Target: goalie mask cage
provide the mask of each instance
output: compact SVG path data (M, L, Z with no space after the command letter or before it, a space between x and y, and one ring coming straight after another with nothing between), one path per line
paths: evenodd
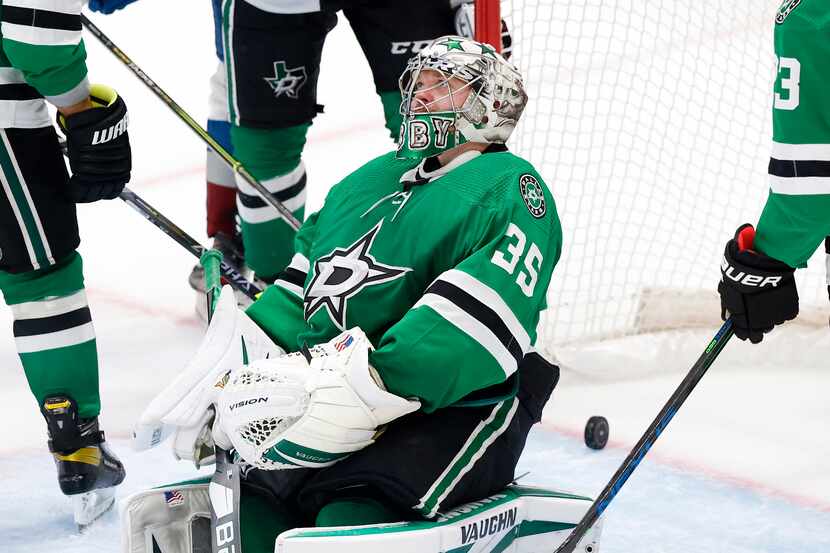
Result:
M499 11L513 38L512 62L521 70L531 100L509 144L512 150L532 162L544 177L555 197L564 232L563 253L551 283L547 310L540 321L537 348L550 353L561 346L656 331L704 326L715 329L719 323L719 301L716 290L724 244L741 222L757 222L768 191L767 169L771 145L771 101L777 63L773 51L774 14L781 0L746 0L741 2L652 0L588 0L573 2L557 0L476 0L478 40L499 44ZM828 304L822 247L806 270L796 271L802 307L798 322L827 325Z

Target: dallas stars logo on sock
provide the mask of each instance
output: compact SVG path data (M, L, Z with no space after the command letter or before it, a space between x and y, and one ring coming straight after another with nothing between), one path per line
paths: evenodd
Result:
M293 99L297 98L299 92L307 80L307 74L305 66L301 66L289 69L284 61L276 61L274 64L275 77L265 77L264 79L273 90L275 97L279 97L285 95Z
M408 267L396 267L380 263L369 253L375 238L381 227L383 219L377 225L351 245L344 249L336 248L330 253L317 259L314 264L313 277L306 291L304 300L305 306L304 315L306 322L319 310L325 306L332 321L341 329L345 330L347 300L356 295L365 287L384 283L398 278L412 269Z

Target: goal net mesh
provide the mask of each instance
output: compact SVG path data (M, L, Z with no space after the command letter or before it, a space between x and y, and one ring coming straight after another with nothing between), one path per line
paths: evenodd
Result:
M530 101L510 145L515 152L531 161L544 177L555 198L564 233L563 252L552 281L538 341L542 351L569 344L677 328L717 327L720 319L716 290L723 247L739 223L757 221L768 191L766 172L771 145L771 102L776 63L772 47L773 19L778 0L745 0L741 2L652 0L583 0L576 2L545 0L503 1L500 8L513 36L513 61L524 74ZM806 269L796 272L802 304L801 323L827 324L828 305L822 247Z

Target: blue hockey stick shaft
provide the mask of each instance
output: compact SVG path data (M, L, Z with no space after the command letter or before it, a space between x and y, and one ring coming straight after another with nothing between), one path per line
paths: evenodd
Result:
M617 494L693 390L722 350L733 334L731 317L725 321L691 369L613 476L565 541L556 549L555 553L572 553L580 540L602 514Z

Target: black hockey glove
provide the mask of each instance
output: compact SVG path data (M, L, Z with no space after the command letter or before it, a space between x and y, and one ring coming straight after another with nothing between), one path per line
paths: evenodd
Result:
M764 334L772 330L774 326L795 318L798 313L798 296L794 279L794 269L782 262L761 253L752 250L756 230L750 224L745 224L738 228L733 239L727 243L721 267L722 279L717 288L721 298L722 318L732 315L734 332L737 337L743 340L749 339L753 343L760 343Z
M67 141L67 153L72 174L69 183L69 195L76 202L83 203L116 198L130 179L131 161L131 152L127 130L128 119L126 105L113 89L102 85L91 85L90 97L95 107L66 117L58 113L57 122Z

